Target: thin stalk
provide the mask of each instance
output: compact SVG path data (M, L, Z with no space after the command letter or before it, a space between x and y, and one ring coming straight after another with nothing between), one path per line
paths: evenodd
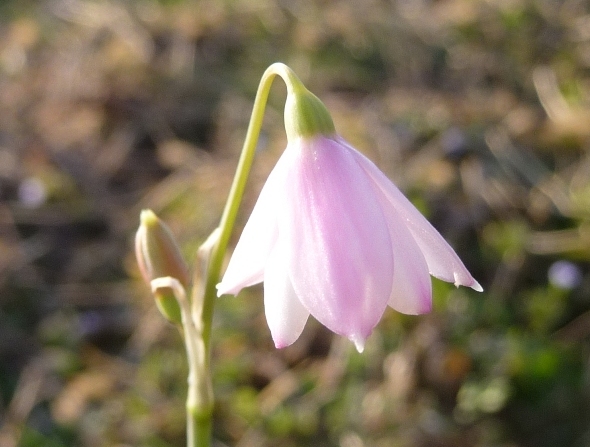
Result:
M255 99L252 113L242 151L219 226L219 239L212 249L208 269L204 293L204 299L202 312L203 336L207 347L209 343L211 323L215 299L217 295L216 286L218 282L224 257L236 218L255 153L256 147L262 124L267 100L272 83L276 75L282 76L290 93L294 86L298 87L302 84L292 70L282 63L276 63L268 67L261 79Z
M152 291L164 288L172 290L180 308L182 321L183 335L187 356L189 370L187 399L186 403L187 419L187 447L209 447L211 440L211 432L213 401L213 396L210 377L210 370L206 355L206 351L201 332L196 324L191 311L191 307L186 295L186 290L176 278L168 277L161 277L151 281Z
M219 225L199 250L197 271L192 296L191 322L187 322L194 334L194 341L186 340L188 353L189 345L194 355L189 354L190 369L189 380L189 390L187 398L187 447L209 447L211 442L213 399L210 372L210 347L211 329L214 306L217 295L216 286L219 281L220 273L224 257L234 225L254 156L270 89L275 76L279 74L285 81L289 91L301 84L295 74L284 64L278 63L272 65L264 72L258 88L248 129L236 171ZM187 338L192 336L184 329Z

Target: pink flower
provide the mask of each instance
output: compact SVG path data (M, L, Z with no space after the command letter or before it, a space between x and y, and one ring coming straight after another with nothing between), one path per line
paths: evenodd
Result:
M264 298L266 318L277 348L288 346L299 337L310 314L329 329L350 339L360 351L388 305L404 314L422 314L430 311L432 306L431 275L448 282L482 290L451 247L399 190L372 162L339 137L317 134L311 137L290 138L289 144L265 184L237 245L218 289L218 294L237 294L242 288L264 281Z

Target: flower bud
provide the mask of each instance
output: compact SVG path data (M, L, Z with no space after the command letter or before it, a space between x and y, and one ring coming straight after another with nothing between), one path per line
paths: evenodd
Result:
M142 210L140 218L140 225L135 237L135 250L140 272L148 285L156 278L167 277L176 278L185 289L189 287L190 281L189 271L171 232L165 223L158 218L151 210ZM154 293L157 305L162 314L171 322L181 323L180 307L171 288L158 288Z

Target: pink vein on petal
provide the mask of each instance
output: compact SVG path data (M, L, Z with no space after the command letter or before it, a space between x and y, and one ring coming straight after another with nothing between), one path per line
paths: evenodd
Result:
M290 186L285 200L286 204L279 213L279 227L286 230L278 238L288 237L288 256L289 270L295 291L303 304L317 320L333 331L354 340L359 347L381 318L391 292L393 265L393 255L386 221L369 179L350 154L342 149L339 143L329 138L319 137L308 140L298 140L287 147L298 159L288 181Z
M359 153L363 160L362 165L364 169L381 189L402 220L410 231L423 254L428 266L431 275L448 282L473 288L477 291L482 291L481 286L471 275L455 252L440 234L403 194L369 159ZM347 146L349 150L357 152L342 139L342 144Z

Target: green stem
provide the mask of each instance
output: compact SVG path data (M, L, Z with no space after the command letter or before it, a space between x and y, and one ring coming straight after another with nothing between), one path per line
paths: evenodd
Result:
M219 281L219 277L225 254L234 225L254 156L256 147L262 124L266 104L270 89L275 76L279 75L284 79L289 91L302 85L297 77L290 68L281 63L276 63L268 67L261 79L256 96L249 125L236 172L222 216L219 227L219 238L210 255L206 284L205 287L202 319L203 323L203 335L206 345L209 345L211 322L215 299L217 295L216 286Z
M279 75L285 80L289 93L303 86L294 73L285 64L275 63L264 72L258 88L249 125L236 172L222 216L219 226L199 250L199 272L194 285L192 301L191 322L187 322L192 329L184 332L187 338L192 336L187 332L195 332L193 341L185 340L187 344L187 351L192 350L194 354L189 354L190 369L189 378L189 390L187 400L187 447L209 447L211 442L213 398L210 373L210 347L211 329L214 306L217 295L216 286L218 282L225 254L234 225L254 156L257 143L263 121L264 111L274 76ZM206 278L203 286L203 278Z
M171 290L179 304L182 323L183 335L186 350L189 369L188 382L188 389L186 405L187 417L187 447L210 447L213 403L213 396L207 352L199 323L195 318L184 287L176 278L168 277L161 277L151 281L152 292L165 288ZM199 255L203 254L200 249Z
M212 414L206 414L200 415L187 409L187 447L209 447L211 444L212 420Z

